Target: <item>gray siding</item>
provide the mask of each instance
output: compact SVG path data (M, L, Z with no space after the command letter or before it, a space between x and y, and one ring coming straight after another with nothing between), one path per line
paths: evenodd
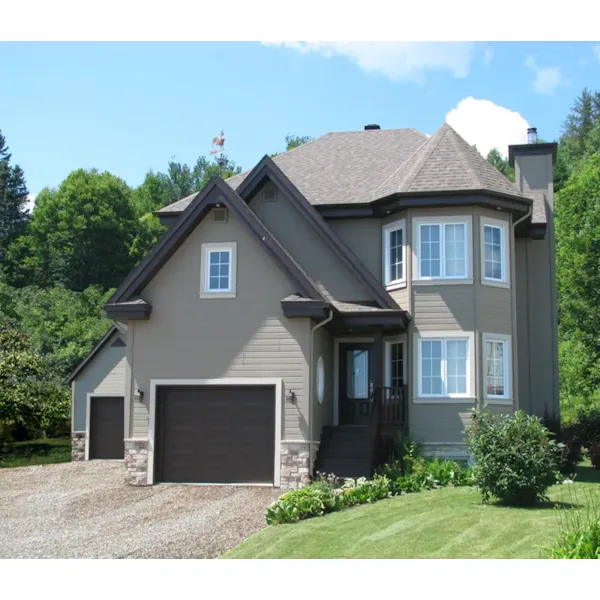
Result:
M465 440L463 432L469 421L469 409L473 407L474 403L461 404L457 403L413 404L411 412L411 421L410 425L411 435L416 441L425 444L450 443L461 443Z
M335 219L328 221L331 227L349 247L378 280L382 282L382 220L373 218L365 219L343 219L339 220Z
M278 200L274 202L264 202L259 195L251 201L250 206L258 216L280 241L317 284L338 300L353 301L373 300L372 293L356 280L353 274L332 251L310 224L291 203L282 192L278 190Z
M117 336L116 332L105 345L77 376L73 383L73 421L72 425L73 431L85 431L86 419L86 405L88 393L109 393L113 394L120 393L125 395L125 384L126 346L110 347Z
M317 442L321 439L321 435L323 427L333 424L333 395L334 363L334 355L333 340L331 336L323 327L315 331L314 336L314 343L313 366L314 371L313 382L313 399L311 412L312 424L312 439L309 441ZM319 356L323 356L325 376L325 390L322 404L318 403L316 366Z
M531 411L530 394L529 358L530 356L528 287L527 270L527 253L528 239L518 237L515 241L515 252L516 258L515 269L516 281L517 327L516 341L518 362L518 387L519 391L518 406L527 412Z
M473 285L413 285L413 316L415 328L423 331L427 330L432 331L454 330L475 331L475 302Z
M148 408L150 379L172 378L203 379L231 377L282 377L284 389L296 393L297 403L285 402L283 439L306 440L308 435L308 417L307 384L310 324L308 319L287 320L282 313L280 300L296 291L294 286L249 233L230 216L226 224L214 224L208 214L141 294L154 306L150 320L136 322L133 331L133 346L132 357L134 385L145 392L143 402L133 402L132 437L148 437ZM199 298L202 242L237 242L237 298Z
M479 330L483 333L497 333L511 335L512 331L512 295L510 289L481 285L478 291L477 304L478 307L477 320Z

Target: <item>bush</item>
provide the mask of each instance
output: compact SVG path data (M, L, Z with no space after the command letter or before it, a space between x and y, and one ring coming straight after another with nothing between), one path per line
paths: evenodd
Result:
M269 525L274 524L291 523L321 515L336 509L336 501L335 494L330 490L326 491L309 485L308 487L297 490L293 490L284 494L276 501L269 506L266 513L266 520Z
M512 415L493 415L484 411L472 410L472 423L467 429L467 439L469 451L475 462L473 469L474 482L480 489L483 502L489 502L492 496L509 505L531 505L546 497L546 490L560 479L559 467L561 455L561 446L553 439L549 430L543 426L539 418L518 411Z
M582 446L587 450L592 446L600 442L600 408L593 405L582 405L577 408L574 424L578 438Z
M588 498L585 510L575 508L565 509L559 509L559 525L561 532L557 542L547 550L547 557L553 559L600 559L600 508L597 497Z

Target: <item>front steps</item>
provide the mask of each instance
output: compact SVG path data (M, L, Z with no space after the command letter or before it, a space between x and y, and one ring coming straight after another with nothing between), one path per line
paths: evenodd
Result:
M368 427L357 425L344 425L333 427L323 427L320 446L316 458L314 471L329 474L334 474L338 477L349 478L370 477L372 473L369 463L368 449Z

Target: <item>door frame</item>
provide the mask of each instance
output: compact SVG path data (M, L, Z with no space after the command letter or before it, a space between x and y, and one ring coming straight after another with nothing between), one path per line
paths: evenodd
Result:
M274 386L275 415L274 464L273 487L280 488L281 480L281 450L283 403L283 382L281 378L219 378L215 379L150 379L149 419L148 426L148 451L147 484L151 486L154 482L154 459L157 387L196 386L263 386L267 385ZM206 485L220 485L207 483Z
M339 373L339 348L340 344L367 343L373 343L375 338L366 336L364 337L336 337L334 340L334 372L333 374L334 378L333 397L334 401L333 406L333 425L338 427L339 423Z
M91 419L91 399L95 397L122 397L125 405L125 394L120 392L92 392L86 394L86 412L85 435L85 461L89 460L90 441ZM113 459L116 460L124 460L124 455L122 459ZM125 421L124 423L124 433L125 431Z

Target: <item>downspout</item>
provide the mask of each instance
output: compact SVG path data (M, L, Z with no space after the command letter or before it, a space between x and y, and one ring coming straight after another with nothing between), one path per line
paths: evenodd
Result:
M511 348L512 352L512 384L513 406L516 411L520 408L520 403L518 385L519 374L518 373L518 355L517 309L516 302L517 295L516 290L516 226L528 218L532 215L532 204L526 214L512 223L513 229L512 241L511 246L513 250L513 254L511 262L511 299L512 309L511 311L512 325Z
M330 308L328 317L313 327L311 329L309 344L309 415L309 452L310 468L312 472L313 461L312 450L314 444L313 435L313 416L312 412L314 407L313 403L314 387L314 375L315 367L313 363L314 351L314 332L328 323L333 319L333 309Z

